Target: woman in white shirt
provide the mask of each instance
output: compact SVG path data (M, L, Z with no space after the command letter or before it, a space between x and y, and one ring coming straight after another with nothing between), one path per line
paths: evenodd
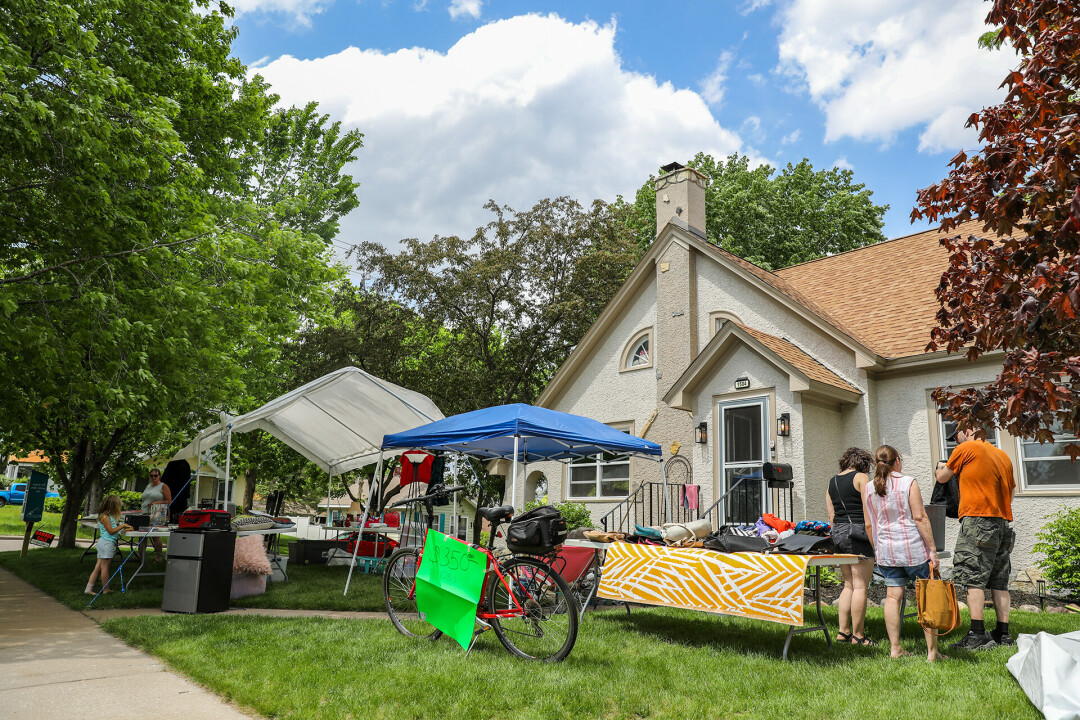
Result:
M913 579L929 577L931 568L938 569L938 560L930 522L926 514L918 483L911 477L902 474L902 458L894 447L883 445L875 453L876 464L873 483L868 483L863 490L864 514L879 571L884 576L887 592L884 612L892 658L911 655L900 647L900 608L905 586ZM928 662L947 658L938 652L936 630L924 629Z

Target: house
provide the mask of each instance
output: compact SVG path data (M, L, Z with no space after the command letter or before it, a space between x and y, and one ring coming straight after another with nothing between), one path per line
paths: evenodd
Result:
M699 512L711 506L743 478L752 478L766 460L793 466L795 519L825 519L825 488L845 447L895 445L929 501L935 462L949 455L952 424L943 421L930 397L935 387L975 385L991 381L1002 366L1000 353L976 361L924 351L939 308L934 292L948 259L937 231L922 232L770 273L705 241L705 176L674 163L657 180L657 234L654 243L540 396L538 405L596 419L662 445L669 483L699 485ZM1014 571L1031 566L1035 532L1060 506L1080 504L1080 468L1048 447L1026 442L995 429L989 438L1011 456L1016 474ZM609 456L567 466L532 466L515 502L520 506L545 474L551 501L572 500L587 504L597 524L608 514L631 503L641 484L660 482L658 464ZM753 479L742 482L756 512L770 509L777 499ZM947 547L951 550L959 523L947 521ZM980 232L978 223L968 223L955 233ZM737 521L726 502L717 509Z
M49 475L47 490L51 492L59 492L59 488L54 480L50 471L49 458L45 456L39 451L35 451L25 456L12 455L8 456L5 472L5 477L8 484L21 480L26 480L32 471L37 471Z

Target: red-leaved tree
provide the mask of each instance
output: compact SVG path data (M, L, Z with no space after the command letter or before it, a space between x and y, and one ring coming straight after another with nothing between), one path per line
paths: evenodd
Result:
M1080 430L1080 406L1076 401L1080 380L1080 156L1080 14L1076 0L996 0L986 22L996 27L1003 50L1011 46L1021 58L1018 69L1008 74L1002 85L1008 92L1004 102L971 115L967 124L980 130L981 150L970 157L962 152L953 159L947 180L920 191L912 219L938 220L946 233L968 219L983 221L984 234L942 240L952 258L936 292L942 306L927 351L963 352L972 360L986 353L1004 351L1003 368L997 379L985 387L957 390L939 388L934 395L949 416L967 427L997 425L1016 435L1050 442L1055 428L1075 436ZM1071 442L1065 449L1074 460L1080 453L1080 446Z

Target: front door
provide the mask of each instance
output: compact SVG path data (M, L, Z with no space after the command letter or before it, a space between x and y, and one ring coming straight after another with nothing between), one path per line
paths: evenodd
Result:
M718 412L719 421L720 483L719 493L728 495L721 508L723 520L726 524L739 523L753 524L766 509L764 503L766 494L762 491L761 469L766 457L768 438L768 399L763 397L719 403Z

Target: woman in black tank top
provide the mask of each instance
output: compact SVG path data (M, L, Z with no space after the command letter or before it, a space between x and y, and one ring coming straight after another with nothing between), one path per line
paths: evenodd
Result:
M858 564L839 566L845 583L838 602L839 622L837 641L863 645L874 644L864 634L867 590L873 571L873 548L866 533L862 496L863 489L870 480L869 473L875 464L869 451L854 447L848 449L839 460L840 473L830 479L825 500L832 529L832 538L837 551L862 556Z

